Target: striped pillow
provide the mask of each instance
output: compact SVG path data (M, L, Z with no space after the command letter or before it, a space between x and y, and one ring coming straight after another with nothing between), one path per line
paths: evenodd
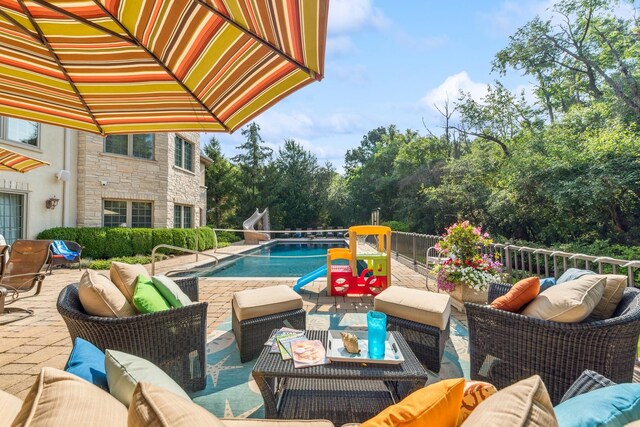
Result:
M496 392L498 391L492 384L480 381L466 381L464 389L462 402L458 420L457 422L457 426L461 426L463 422L467 419L473 410L481 403Z

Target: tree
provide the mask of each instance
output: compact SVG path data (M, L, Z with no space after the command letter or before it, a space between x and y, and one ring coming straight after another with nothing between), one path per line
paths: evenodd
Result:
M241 187L238 197L239 206L238 211L241 220L251 215L256 208L266 207L266 197L263 191L266 181L266 169L272 155L272 149L264 145L264 142L259 133L260 128L258 124L252 122L246 127L242 129L241 134L246 138L246 142L235 148L245 151L233 157L232 160L237 166L239 170L239 180Z
M222 154L219 141L213 136L208 143L204 146L203 150L207 157L213 162L205 168L205 184L207 187L207 223L219 227L233 225L228 222L235 216L237 207L237 197L239 189L238 182L238 173L237 168L228 161Z

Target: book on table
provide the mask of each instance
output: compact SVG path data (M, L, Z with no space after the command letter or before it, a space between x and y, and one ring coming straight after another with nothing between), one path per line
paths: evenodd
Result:
M303 332L300 334L296 334L284 335L276 337L275 340L279 348L279 351L283 360L290 360L292 357L292 353L291 346L293 342L304 340L309 340Z
M326 364L329 363L323 343L319 340L296 340L291 342L291 353L295 369L296 368L301 368Z

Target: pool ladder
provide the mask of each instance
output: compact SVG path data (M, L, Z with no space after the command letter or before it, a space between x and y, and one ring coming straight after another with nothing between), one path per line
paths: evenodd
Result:
M214 265L217 265L219 262L219 258L212 254L207 253L176 246L164 244L161 244L154 247L151 254L152 258L152 263L151 272L152 276L155 275L156 250L163 248L179 251L196 255L196 263L198 260L198 256L201 255L209 257L215 259ZM187 271L187 269L183 269L181 270L172 270L165 273L168 275L171 273ZM188 270L189 271L197 271L201 269L196 268L192 268ZM212 267L208 264L205 268L209 269ZM196 246L197 244L197 238L196 240Z

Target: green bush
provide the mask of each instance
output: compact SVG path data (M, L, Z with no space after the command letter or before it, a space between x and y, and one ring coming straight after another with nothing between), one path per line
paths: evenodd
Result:
M134 255L131 239L131 229L127 228L121 228L109 228L106 232L105 253L105 257L109 258L118 257L125 257Z
M151 254L153 247L153 229L147 228L132 228L131 231L131 243L133 251L133 255L142 255Z
M241 238L237 236L234 232L224 231L219 231L221 232L216 232L218 240L218 242L224 242L233 243L242 240Z
M158 245L163 244L174 245L173 236L173 229L153 229L153 245L154 247ZM173 252L169 249L159 249L157 253L162 253L167 254Z
M385 226L390 227L392 231L407 232L409 232L409 224L401 221L386 221L388 222L383 222L381 225Z
M186 236L183 229L179 229L175 228L177 229L172 229L173 245L179 247L186 247Z
M89 258L98 259L107 257L106 248L106 228L94 228L86 227L86 228L77 228L77 242L84 247L82 255Z
M201 251L214 248L215 244L214 243L214 235L213 230L207 227L202 227L198 229L199 236L199 240L198 244L199 246L199 250Z
M78 228L68 227L56 227L50 229L44 230L39 233L36 238L42 240L64 240L73 241L77 242L78 236Z
M112 262L120 262L128 264L149 264L152 262L152 258L149 254L148 256L140 256L120 257L116 257L104 260L96 260L89 263L87 268L98 270L106 270L110 269ZM156 261L161 260L166 257L162 255L156 255Z
M182 231L185 237L185 241L186 243L184 247L185 247L192 250L197 250L196 245L196 229L182 229Z

